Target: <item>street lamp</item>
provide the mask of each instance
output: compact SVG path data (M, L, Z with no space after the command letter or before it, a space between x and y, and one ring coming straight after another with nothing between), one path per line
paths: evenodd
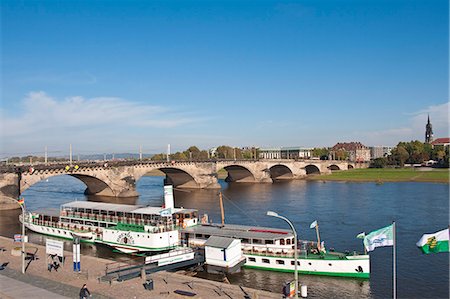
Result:
M19 203L19 201L12 198L7 198L17 203L20 207L22 211L22 239L21 237L22 245L21 255L22 257L22 274L25 274L25 223L25 213L23 205Z
M297 242L297 234L294 226L286 217L282 216L275 212L271 211L267 211L267 216L270 216L282 219L286 221L288 223L292 230L294 235L294 241L295 239L294 246L294 260L295 266L294 270L295 288L295 298L298 299L298 273L297 269L298 261Z

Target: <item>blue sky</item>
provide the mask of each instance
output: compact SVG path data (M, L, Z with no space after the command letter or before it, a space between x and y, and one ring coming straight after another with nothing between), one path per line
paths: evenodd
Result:
M1 41L1 155L41 153L46 145L55 152L66 152L71 142L77 153L138 151L140 145L148 153L164 151L169 142L176 151L192 145L207 148L223 144L235 146L331 146L342 141L360 141L367 145L395 145L400 141L423 140L426 120L429 112L436 137L448 137L448 34L448 1L337 1L119 1L3 1L1 5L2 20Z

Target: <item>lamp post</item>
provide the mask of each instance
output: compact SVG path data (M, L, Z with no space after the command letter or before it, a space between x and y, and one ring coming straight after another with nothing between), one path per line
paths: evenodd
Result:
M294 260L295 266L294 270L295 288L295 298L298 299L298 261L297 242L297 234L294 226L286 217L282 216L275 212L271 211L267 211L267 216L270 216L282 219L286 221L289 225L291 228L293 232L295 241L294 244Z

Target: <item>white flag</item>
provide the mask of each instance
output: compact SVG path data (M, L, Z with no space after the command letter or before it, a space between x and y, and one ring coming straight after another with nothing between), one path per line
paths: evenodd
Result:
M317 220L315 220L315 221L311 223L310 228L312 229L316 227L317 225Z
M373 250L377 247L389 246L393 246L393 225L389 225L391 226L388 226L372 232L365 236L364 240L364 244L368 252Z

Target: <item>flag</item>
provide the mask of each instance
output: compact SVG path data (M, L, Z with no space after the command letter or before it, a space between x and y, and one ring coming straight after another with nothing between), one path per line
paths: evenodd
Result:
M315 221L311 223L310 227L311 229L316 227L317 225L317 220L315 220Z
M424 234L421 238L416 244L422 251L422 252L426 254L433 253L445 252L449 252L449 228L442 230L432 234Z
M370 233L364 237L364 246L366 247L367 251L372 251L377 247L389 246L393 246L393 225L389 225L389 226L379 229Z
M366 235L365 232L363 232L359 234L355 237L359 239L364 239Z
M19 198L18 201L19 205L24 205L24 198Z

